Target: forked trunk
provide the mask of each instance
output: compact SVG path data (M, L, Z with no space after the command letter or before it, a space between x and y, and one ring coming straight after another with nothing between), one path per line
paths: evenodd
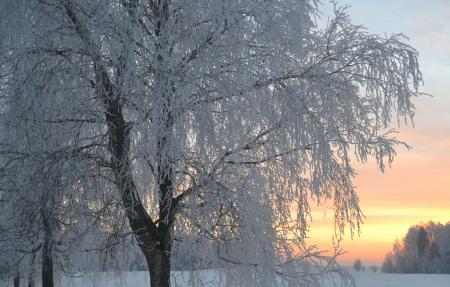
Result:
M138 240L140 247L146 258L151 278L151 287L170 287L170 263L172 239L170 234L173 226L176 206L173 202L172 181L172 170L170 164L162 161L165 155L158 154L158 176L161 180L159 187L160 199L159 225L155 223L144 208L132 176L132 163L130 159L130 140L129 133L132 125L126 122L123 112L123 97L116 93L107 68L102 61L102 54L97 44L93 42L90 32L78 16L72 1L64 1L65 13L73 24L76 31L84 42L94 63L95 85L103 104L109 139L109 150L111 154L111 161L113 171L131 229ZM168 1L158 1L159 8L157 30L155 34L160 37L161 28L168 18ZM167 149L167 137L163 135L158 141L158 151ZM165 124L166 132L172 127L172 118L168 109L168 118ZM129 14L133 16L137 1L130 1ZM163 65L161 59L161 44L158 43L158 61Z

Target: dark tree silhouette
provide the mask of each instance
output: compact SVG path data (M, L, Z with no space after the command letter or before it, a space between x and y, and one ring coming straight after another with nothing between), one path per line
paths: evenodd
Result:
M425 256L424 255L426 250L429 244L428 235L428 234L424 228L425 227L420 227L418 232L417 239L417 250L419 257Z
M353 265L353 268L357 271L365 271L365 268L361 260L359 259L355 260L355 261Z

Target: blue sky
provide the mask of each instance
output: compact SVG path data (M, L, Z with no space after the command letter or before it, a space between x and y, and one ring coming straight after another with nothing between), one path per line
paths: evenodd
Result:
M417 109L416 126L419 130L428 129L424 132L450 133L450 0L344 0L340 3L351 5L348 11L354 23L364 25L369 31L380 34L402 33L410 38L409 43L420 52L420 62L425 82L423 91L432 94L433 98L426 98L417 100Z

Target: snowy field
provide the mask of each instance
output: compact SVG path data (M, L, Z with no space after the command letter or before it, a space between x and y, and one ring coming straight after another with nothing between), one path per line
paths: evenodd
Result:
M351 272L355 279L358 287L450 287L450 275L411 274L388 274L368 272ZM124 273L92 273L79 277L60 276L56 281L56 286L66 287L107 287L118 286L149 287L149 280L147 272L126 272ZM174 273L174 275L177 279L173 285L175 287L180 287L189 286L186 282L186 274ZM209 276L205 276L204 281L204 286L210 287L219 286L218 282L218 278L214 278L213 274L209 272ZM12 282L5 282L4 280L0 282L0 287L13 287ZM333 284L324 282L323 287L335 287ZM26 286L25 282L21 282L21 286ZM36 287L40 287L40 284L36 284Z
M356 285L359 287L450 287L450 275L420 274L396 274L376 273L367 271L365 272L351 272L352 276L356 279ZM332 287L332 285L325 285L328 287Z

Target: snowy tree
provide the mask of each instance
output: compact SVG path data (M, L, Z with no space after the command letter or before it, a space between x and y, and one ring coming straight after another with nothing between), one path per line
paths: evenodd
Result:
M359 271L365 271L365 267L360 259L356 259L358 260L355 260L353 266L354 270Z
M388 128L393 120L408 122L415 112L411 99L419 94L417 90L421 80L416 51L403 42L404 36L378 37L351 23L344 10L336 7L334 16L325 27L317 26L315 20L319 12L316 1L271 0L267 1L246 1L123 0L119 1L45 0L17 1L7 0L1 12L17 26L1 24L1 34L7 38L17 33L16 27L25 27L20 40L5 42L2 54L6 74L4 88L10 97L16 97L15 90L19 88L30 102L47 103L45 113L39 114L31 103L29 110L64 138L62 146L46 148L41 154L46 158L56 154L69 159L73 156L84 164L72 167L76 172L88 167L92 172L79 191L96 193L95 209L111 208L110 202L120 201L122 210L116 216L126 218L148 264L152 286L169 286L174 240L188 246L197 271L213 261L229 284L270 286L279 277L297 285L318 285L317 276L326 273L335 262L306 246L304 241L309 225L311 200L319 203L330 202L334 212L336 236L341 236L347 225L352 235L358 230L362 217L352 179L355 174L350 161L352 155L362 163L374 156L381 170L395 158L395 145L402 144ZM26 59L28 70L21 70L10 64L15 59ZM200 284L193 275L192 284Z
M386 255L381 267L381 271L385 273L393 273L397 270L395 270L395 266L393 260L393 254L390 252Z
M53 287L53 274L55 268L66 266L70 260L70 253L88 227L90 221L81 221L82 215L89 210L86 205L90 204L82 190L85 186L79 182L90 174L89 166L85 164L84 156L79 151L78 138L65 136L74 129L74 125L67 124L53 128L60 122L61 104L68 102L61 92L47 89L46 85L60 84L62 80L48 75L50 62L45 62L45 55L37 55L31 52L11 53L11 49L27 40L36 41L35 37L30 35L32 22L19 22L17 27L2 26L5 37L2 48L1 85L0 139L1 143L0 162L0 183L2 187L0 191L1 200L0 205L0 227L4 232L2 247L12 255L5 267L17 273L29 273L29 281L33 282L36 272L35 268L40 265L41 269L42 286ZM25 2L5 1L6 9L1 11L11 12L13 15L2 15L1 19L9 24L14 23L15 17L24 16L19 13L30 9Z
M83 197L76 182L80 176L79 172L84 163L77 157L72 157L64 151L69 144L64 138L65 129L53 129L49 127L47 121L40 117L51 113L47 107L49 105L54 106L55 102L49 103L42 99L35 101L30 98L31 91L26 86L23 90L17 87L7 98L2 115L2 170L0 179L3 190L4 200L1 205L2 217L0 221L0 225L8 234L6 242L13 248L15 255L10 263L20 269L24 269L31 273L30 278L34 277L34 266L38 261L41 266L41 276L44 286L53 286L53 273L54 265L62 265L61 261L57 261L58 256L62 261L67 256L68 247L76 242L81 234L75 227L77 219L81 217L78 211L74 214L77 207L85 203L80 201ZM32 59L26 57L14 63L15 73L27 68ZM41 74L29 75L31 81L37 81ZM36 258L39 253L41 258Z
M418 256L420 257L424 256L425 252L425 251L428 247L429 243L428 235L424 228L422 227L420 227L417 234L417 248Z
M450 273L450 255L448 242L450 231L450 224L448 223L445 225L431 221L427 223L411 226L402 241L394 243L393 251L387 255L383 264L387 268L383 268L383 272L409 273Z

